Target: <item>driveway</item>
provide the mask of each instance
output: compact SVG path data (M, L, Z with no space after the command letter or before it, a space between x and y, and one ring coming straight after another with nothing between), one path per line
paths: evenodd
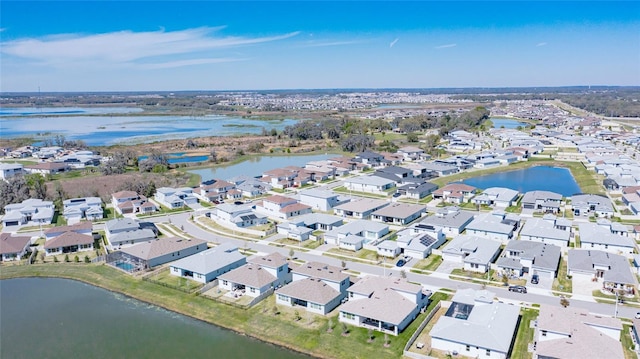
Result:
M583 300L593 300L592 295L593 291L601 287L601 282L593 282L590 277L581 275L573 275L572 282L573 294L579 296Z
M461 268L461 263L454 261L448 260L444 260L438 267L435 272L440 273L446 274L450 274L453 270L457 268Z

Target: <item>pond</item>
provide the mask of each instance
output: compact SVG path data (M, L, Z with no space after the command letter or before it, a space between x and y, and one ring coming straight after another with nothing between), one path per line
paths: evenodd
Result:
M520 127L524 127L523 128L529 125L528 123L506 118L491 118L489 119L493 124L493 128L518 129L516 128Z
M166 154L168 158L167 157L168 164L187 163L191 163L204 162L208 160L209 156L205 155L199 155L189 156L182 152L180 153L170 153ZM139 156L138 161L146 160L149 156Z
M99 288L71 280L48 278L25 278L0 281L0 316L2 320L0 335L0 358L23 358L225 358L236 359L247 358L265 358L300 359L308 357L222 329L200 321Z
M581 190L571 173L567 168L544 166L534 166L529 168L486 175L463 180L463 183L482 189L493 187L504 187L519 191L521 193L537 190L542 190L549 191L561 194L565 197L581 192Z
M287 166L302 166L311 161L317 161L335 157L339 157L339 155L333 154L317 154L313 155L267 156L262 156L252 157L245 161L235 164L223 167L208 168L192 170L188 172L197 174L201 176L202 181L206 181L212 179L219 179L226 180L230 178L243 175L252 177L261 176L264 171Z
M43 117L37 114L38 109L31 109L36 115L29 116L16 114L0 116L0 126L3 138L32 137L39 140L59 134L63 135L69 140L82 140L91 146L104 146L118 144L131 144L146 143L165 140L212 136L228 136L242 134L260 134L263 128L267 130L275 129L281 131L287 126L295 124L299 120L287 119L255 119L218 115L212 115L195 117L191 116L134 116L123 114L116 116L98 114L94 116L85 116L90 113L96 113L97 109L86 109L87 112L72 112L78 116ZM16 109L2 109L10 112ZM27 109L20 109L27 113Z

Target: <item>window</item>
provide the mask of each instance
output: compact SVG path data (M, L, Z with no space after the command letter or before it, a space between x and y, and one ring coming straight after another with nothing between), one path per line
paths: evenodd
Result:
M284 267L279 267L278 270L278 272L282 272Z
M542 336L546 336L545 337L547 336L547 331L546 330L542 330L541 332Z
M355 315L350 313L342 312L341 313L343 318L351 320L354 320L355 319Z
M228 285L228 281L227 280L223 280L223 285L226 286Z
M308 303L309 307L312 309L320 310L322 307L321 305L314 303Z
M466 345L466 351L470 351L470 346L468 345Z
M256 291L256 289L252 287L250 287L250 291L251 293L255 293Z
M491 355L491 352L488 348L486 351L486 355L489 356Z
M286 296L281 294L279 294L277 295L278 299L278 300L285 301L289 301L289 297Z

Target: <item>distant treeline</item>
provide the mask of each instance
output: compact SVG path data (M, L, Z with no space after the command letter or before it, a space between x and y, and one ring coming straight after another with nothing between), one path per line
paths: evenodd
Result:
M485 94L475 94L457 95L453 98L462 99L468 99L477 102L483 102L488 103L497 101L520 100L552 100L556 99L575 107L603 116L618 117L640 117L640 87L620 87L618 88L594 89L578 91L560 92L511 93L493 94L489 95Z

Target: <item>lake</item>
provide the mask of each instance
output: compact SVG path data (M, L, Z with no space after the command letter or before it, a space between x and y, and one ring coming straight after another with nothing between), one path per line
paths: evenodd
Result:
M497 173L467 179L462 182L478 188L485 189L491 187L504 187L519 191L521 193L536 190L545 190L561 194L565 197L571 196L577 193L581 193L581 190L571 173L568 169L564 168L545 166L535 166L524 169Z
M529 125L529 124L525 122L521 122L516 120L504 118L491 118L489 119L493 124L493 128L518 129L516 128L520 127L524 127Z
M71 280L48 278L25 278L0 281L0 318L2 318L0 330L0 358L25 358L183 358L267 358L300 359L309 357L237 334L206 323L99 288Z
M170 153L166 154L167 156L167 162L170 164L188 163L203 162L207 161L209 158L209 156L205 155L188 156L183 152L179 153ZM139 156L137 161L142 161L148 159L148 156Z
M11 138L32 136L38 141L56 134L61 134L70 140L82 140L91 146L106 146L116 144L131 144L146 143L165 140L212 136L228 136L240 134L261 134L263 127L267 130L275 129L281 131L287 126L295 124L299 120L287 119L255 119L218 115L211 115L194 117L190 116L131 116L123 112L116 116L104 115L95 108L73 108L55 109L63 112L51 112L47 114L75 114L71 116L43 117L45 113L39 114L36 108L23 108L21 109L1 109L0 113L4 113L0 118L0 126L3 138ZM112 111L114 108L106 108L101 111ZM87 114L97 114L91 116Z
M202 181L206 181L212 179L221 179L226 180L240 175L253 177L257 176L261 176L264 171L287 166L302 166L311 161L317 161L340 156L335 154L317 154L315 155L276 156L262 156L252 157L245 161L235 164L229 166L191 170L188 172L197 174L201 176Z

